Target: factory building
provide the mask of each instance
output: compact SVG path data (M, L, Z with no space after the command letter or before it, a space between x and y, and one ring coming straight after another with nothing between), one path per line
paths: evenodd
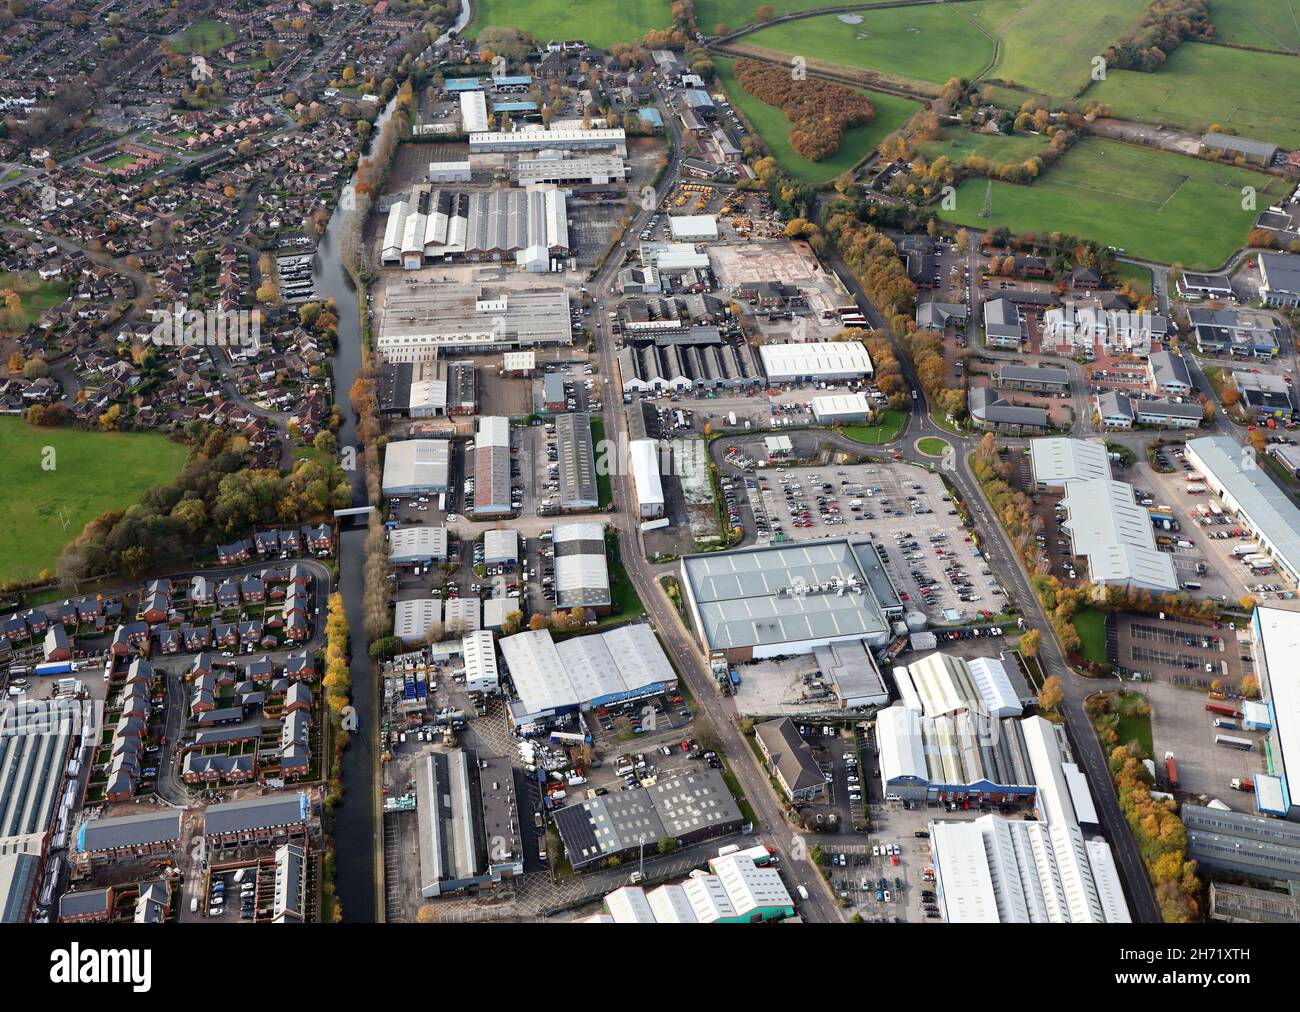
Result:
M596 154L573 157L564 157L562 152L554 152L551 157L521 158L515 161L511 170L514 181L517 185L526 186L541 184L554 184L562 186L568 184L606 185L624 182L626 175L626 167L622 159L613 155Z
M585 411L558 415L556 419L556 435L559 470L559 506L562 511L594 510L600 506L590 417Z
M548 150L567 151L613 149L620 158L626 157L626 134L622 128L592 129L536 129L527 128L506 132L495 131L470 134L469 139L470 154L495 153L517 154L523 152Z
M585 919L585 923L760 923L794 917L794 903L777 869L758 864L752 854L734 852L709 860L709 873L698 872L679 883L668 883L649 889L633 885L624 886L604 896L603 912Z
M562 610L580 606L593 614L608 614L612 604L609 573L603 523L596 521L573 521L555 524L552 530L552 544L554 552L556 607Z
M662 516L666 508L660 472L659 443L651 439L637 439L630 442L629 450L632 473L638 505L638 514L643 519L654 519Z
M445 526L394 527L389 533L389 558L392 566L429 566L433 563L446 561L448 554L447 530Z
M759 349L764 370L771 386L790 383L819 382L836 382L869 378L874 374L872 364L864 344L859 341L814 342L778 345L765 344Z
M450 442L440 439L416 439L391 442L386 445L382 489L385 496L420 494L440 494L447 491L450 453Z
M568 293L560 286L529 289L494 289L446 283L415 286L396 284L388 286L386 310L382 317L376 346L387 362L428 363L449 351L492 352L509 348L566 345L572 343L572 326Z
M473 452L475 483L473 501L473 511L476 516L492 516L511 512L510 426L508 418L500 416L487 416L479 419Z

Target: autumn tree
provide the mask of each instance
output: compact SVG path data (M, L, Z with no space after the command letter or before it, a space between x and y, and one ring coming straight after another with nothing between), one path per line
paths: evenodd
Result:
M1056 712L1063 700L1063 687L1059 676L1052 675L1045 679L1039 693L1039 705L1041 709L1051 712Z

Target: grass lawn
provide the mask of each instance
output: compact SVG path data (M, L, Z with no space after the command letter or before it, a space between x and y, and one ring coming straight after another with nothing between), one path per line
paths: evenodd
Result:
M604 431L603 418L594 415L590 421L593 448L595 449L598 493L597 497L602 508L613 501L611 482L608 471L613 462L608 459L611 452L607 446L603 468L601 456L603 442L605 438Z
M1137 257L1165 263L1180 262L1190 268L1215 268L1244 243L1257 212L1242 210L1242 186L1256 186L1258 207L1268 207L1287 192L1286 181L1253 171L1102 139L1085 138L1030 186L993 182L992 219L980 218L987 184L984 179L967 180L958 190L955 210L941 212L942 217L957 224L983 228L1005 225L1015 232L1066 232L1116 246Z
M933 456L942 456L947 453L950 445L947 441L937 437L927 437L922 439L918 442L917 447L921 453Z
M1082 653L1086 660L1102 665L1107 664L1106 637L1106 616L1103 611L1093 608L1086 608L1076 613L1073 623L1083 643Z
M959 127L946 127L940 139L919 145L919 151L931 162L942 156L947 156L956 166L974 154L996 164L1023 162L1038 154L1047 147L1049 140L1045 135L1021 134L1010 136L981 134Z
M977 12L977 18L1000 38L1002 44L997 63L986 76L1019 85L1033 92L1057 96L1073 96L1090 83L1094 58L1135 24L1150 6L1149 0L1092 0L1086 3L1063 4L1058 0L1030 0L1026 3L1013 2L990 5L990 9Z
M549 39L583 39L595 48L607 48L615 43L630 43L638 40L649 31L667 28L671 21L669 0L477 0L474 21L464 34L471 39L486 27L513 27L530 32L543 44Z
M1137 264L1118 262L1114 266L1114 273L1118 282L1122 284L1129 284L1140 294L1152 294L1152 273L1150 268Z
M741 111L784 169L795 179L814 184L831 180L853 166L873 151L885 136L899 128L921 108L920 103L899 97L863 90L874 106L876 114L872 123L853 128L846 133L838 151L830 158L815 162L807 159L795 152L789 141L790 122L781 110L763 103L743 89L735 80L732 68L734 61L715 56L718 77L732 102Z
M1117 116L1177 126L1197 133L1216 123L1242 136L1290 147L1300 147L1300 117L1295 114L1295 98L1300 92L1300 61L1288 55L1255 52L1202 43L1185 43L1173 52L1158 72L1152 74L1119 70L1109 70L1106 80L1092 85L1083 97L1109 104Z
M906 411L885 409L876 423L869 425L846 426L840 430L845 436L858 442L873 444L881 444L890 442L897 438L906 421Z
M953 76L972 77L987 65L994 55L994 42L954 7L938 6L863 11L843 15L829 14L765 28L745 37L743 42L775 51L940 85ZM859 23L847 24L840 17L862 17Z
M606 534L606 541L612 605L611 615L602 620L601 624L624 623L645 614L644 606L621 561L620 551L616 534Z
M11 290L17 293L21 300L21 307L16 311L7 310L0 303L0 334L22 334L48 310L63 301L67 290L66 284L60 281L42 281L36 273L21 273L0 271L0 291Z
M154 434L84 432L70 429L32 427L14 416L0 419L0 527L11 535L0 540L0 581L35 578L43 568L53 568L63 545L79 536L86 522L106 511L131 505L147 488L175 477L186 459L186 448ZM54 447L54 470L42 469L47 447ZM69 522L65 530L60 517L60 509Z
M756 22L755 11L761 5L759 0L699 0L695 5L696 19L701 31L712 35L719 22L725 23L731 31ZM827 0L778 0L769 4L777 17L790 13L827 6Z
M1216 39L1225 43L1286 52L1300 52L1300 0L1213 0L1212 19Z
M234 27L219 21L203 20L194 23L181 32L167 40L167 44L174 52L182 54L199 53L208 53L235 40L238 33Z

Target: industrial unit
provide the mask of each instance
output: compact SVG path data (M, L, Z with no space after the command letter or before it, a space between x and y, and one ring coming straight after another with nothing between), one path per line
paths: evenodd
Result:
M556 418L556 435L559 469L559 503L561 510L570 511L594 510L600 506L590 416L587 412L559 414Z
M836 382L868 378L873 375L873 366L864 344L859 341L817 342L777 345L765 344L759 349L764 370L771 385L807 382Z
M609 573L603 524L596 521L574 521L555 524L552 529L555 570L556 608L567 609L580 606L594 614L608 614L612 604Z
M447 491L449 471L450 445L446 439L415 439L391 442L386 445L382 489L385 496L420 494L440 494Z
M494 289L446 283L413 286L390 284L386 293L387 303L375 345L387 362L427 362L448 351L491 352L510 348L572 344L572 331L569 297L563 286L523 289Z
M575 636L556 644L549 630L530 630L500 639L501 657L518 697L510 703L511 719L516 727L540 724L554 718L631 699L643 698L673 689L677 683L676 674L650 626L638 622L601 633Z
M643 519L658 518L664 514L665 502L660 472L660 458L658 441L650 439L633 439L628 446L638 507L638 515Z
M758 923L794 917L794 903L777 869L758 865L749 853L729 853L709 861L709 873L697 873L679 883L667 883L648 890L638 886L624 886L604 896L602 913L584 919L584 923Z
M479 419L473 451L475 486L473 496L473 511L475 515L490 516L511 512L510 426L508 418L500 416L486 416Z

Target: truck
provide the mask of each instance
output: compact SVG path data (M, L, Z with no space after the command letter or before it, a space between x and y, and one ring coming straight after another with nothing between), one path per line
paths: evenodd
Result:
M1255 789L1252 776L1246 778L1234 778L1229 782L1232 789L1240 791L1253 793Z
M1211 500L1208 504L1210 511L1215 518L1223 516L1224 511L1220 505L1215 501Z
M1230 702L1222 702L1210 701L1205 704L1205 711L1214 714L1231 719L1238 719L1242 717L1242 711L1234 704Z
M1243 751L1253 751L1253 741L1247 739L1226 735L1220 734L1215 736L1215 744Z
M1207 487L1202 483L1191 483L1185 486L1185 494L1192 495L1202 494L1208 491Z
M70 674L75 670L71 661L61 661L59 662L46 662L36 664L33 671L34 676L48 676L66 674Z
M1194 470L1185 473L1185 478L1188 482L1199 483L1204 482L1204 476L1200 473Z
M730 680L733 688L739 687L741 680L737 670L731 668L729 675Z
M1176 790L1178 785L1178 777L1176 761L1173 751L1166 751L1165 758L1166 773L1169 786L1171 790Z

